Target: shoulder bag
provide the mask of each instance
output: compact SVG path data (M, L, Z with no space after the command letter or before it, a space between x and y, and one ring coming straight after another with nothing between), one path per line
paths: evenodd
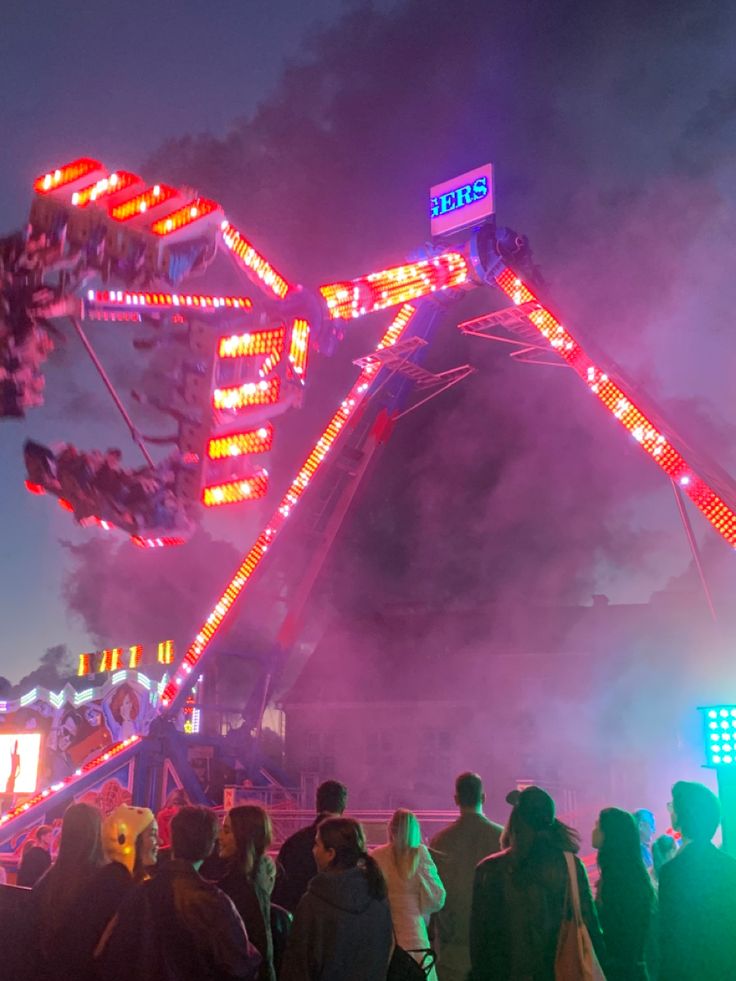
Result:
M426 981L434 965L436 958L435 952L430 948L408 950L400 947L396 941L394 932L395 943L389 963L386 977L388 981ZM420 961L415 960L412 954L419 954L423 955Z
M576 864L572 853L564 852L568 876L567 893L555 960L555 981L605 981L605 976L597 959L588 930L582 918ZM567 914L572 911L572 917Z

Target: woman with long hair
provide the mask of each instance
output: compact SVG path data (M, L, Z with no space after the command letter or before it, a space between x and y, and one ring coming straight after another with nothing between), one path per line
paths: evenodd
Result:
M375 849L372 853L386 880L394 933L397 944L405 950L415 952L411 955L421 964L429 945L427 923L430 915L443 907L446 893L429 850L421 841L421 830L416 816L409 810L397 809L388 824L388 843ZM432 981L437 981L436 971L433 967L427 977Z
M56 861L33 888L30 907L29 977L36 979L58 977L58 964L71 968L77 961L79 955L76 932L71 928L78 922L80 905L96 872L105 862L101 836L102 819L100 811L91 805L79 803L70 805L64 813L57 857Z
M109 928L123 900L134 886L148 878L156 864L158 845L156 821L151 809L122 804L103 819L99 832L100 852L77 890L64 876L65 889L73 902L55 932L56 939L44 952L44 956L51 956L68 968L68 976L78 981L95 978L94 953ZM101 814L96 808L90 808L81 815L93 813L92 822L96 826ZM65 814L59 855L61 859L67 816L73 811L70 807ZM42 921L47 922L48 913L42 910ZM81 804L72 807L89 807Z
M473 981L495 981L500 978L510 981L553 981L556 975L555 964L562 927L571 917L568 863L567 854L573 855L582 916L599 960L603 960L602 938L585 868L576 856L580 843L578 833L556 818L554 801L543 789L531 785L520 791L512 791L505 800L513 807L501 841L505 850L484 860L476 869L471 917L470 942Z
M91 876L84 894L80 899L77 920L71 929L78 955L80 977L97 977L93 968L95 952L104 946L112 929L117 912L130 890L151 877L157 861L158 851L158 834L155 816L149 808L122 804L107 815L102 824L102 844L106 863Z
M351 818L327 818L318 824L313 852L319 872L310 882L306 893L298 903L280 974L280 981L385 981L392 944L391 916L386 896L386 884L377 862L366 852L364 832L360 824Z
M649 976L645 961L645 956L655 903L655 893L653 885L642 858L639 831L633 816L629 812L611 807L601 811L592 835L592 845L597 849L600 877L597 887L596 902L606 947L605 973L608 981L648 981Z
M226 815L219 837L220 856L228 862L228 871L217 884L232 900L244 922L249 939L260 952L262 959L257 981L275 981L275 975L270 913L270 900L274 885L276 872L274 861L266 853L272 839L272 826L268 813L259 805L243 805L232 808Z

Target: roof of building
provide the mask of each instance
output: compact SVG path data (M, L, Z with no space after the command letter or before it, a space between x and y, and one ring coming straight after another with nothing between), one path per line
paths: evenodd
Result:
M502 684L505 671L542 681L562 678L568 687L593 671L605 670L612 658L620 661L647 655L653 658L675 656L678 651L687 652L711 628L704 613L683 598L660 600L649 604L609 605L603 596L592 606L485 606L481 608L403 606L371 612L359 617L336 617L328 627L284 701L285 706L319 702L355 702L441 700L466 699L477 683L478 692L486 689L492 672L494 683Z

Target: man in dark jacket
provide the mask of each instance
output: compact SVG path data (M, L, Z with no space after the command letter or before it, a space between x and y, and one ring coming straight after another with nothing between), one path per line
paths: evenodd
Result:
M736 978L736 860L715 848L711 841L720 822L720 807L717 797L703 784L681 781L673 785L671 811L673 827L683 835L683 844L675 857L661 867L659 879L661 950L660 981L720 981Z
M248 940L243 923L232 902L220 889L201 878L197 870L212 851L218 830L217 818L208 808L187 806L180 809L172 820L171 827L173 859L159 870L155 877L133 889L121 905L111 934L102 954L101 975L108 981L159 981L164 978L179 981L254 981L262 958Z
M316 805L317 815L313 823L290 836L282 845L278 855L279 873L272 898L273 902L293 913L299 901L306 891L310 880L318 872L312 850L314 845L317 825L326 818L342 816L346 806L348 792L345 785L335 780L328 780L319 785L316 794Z
M437 834L430 844L440 877L446 889L446 900L443 909L433 916L435 947L438 954L437 970L439 981L465 981L470 970L469 933L474 876L476 867L482 859L500 850L502 827L488 820L483 813L485 798L481 777L477 773L468 772L458 775L455 784L455 801L461 814L454 823Z

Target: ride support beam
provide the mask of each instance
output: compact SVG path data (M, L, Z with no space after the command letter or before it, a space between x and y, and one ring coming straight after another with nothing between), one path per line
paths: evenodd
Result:
M201 662L214 638L281 531L288 518L324 462L334 444L367 398L381 371L380 362L372 362L364 366L357 380L339 406L297 473L267 524L245 556L195 637L176 671L162 693L161 706L166 716L174 715L182 705L201 670ZM407 303L402 306L379 341L376 350L380 351L395 344L405 333L416 311L415 307Z

